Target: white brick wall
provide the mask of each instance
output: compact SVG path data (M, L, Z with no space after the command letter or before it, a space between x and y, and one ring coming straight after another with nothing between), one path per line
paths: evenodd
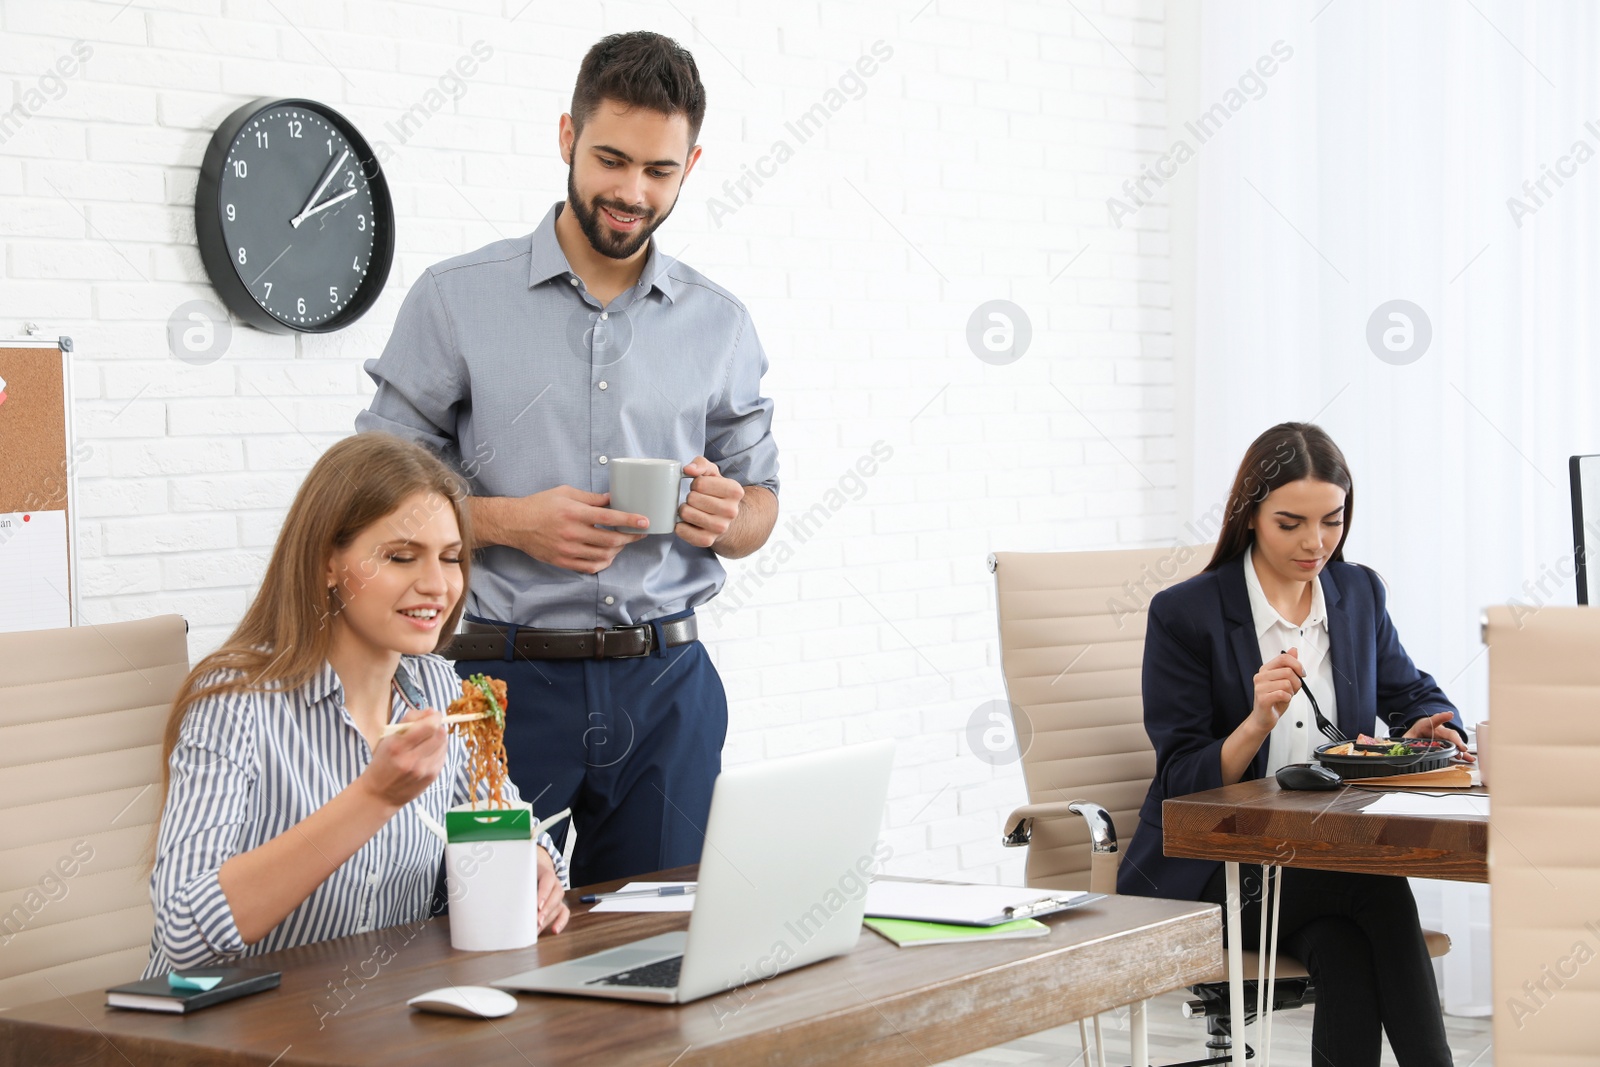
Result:
M583 51L604 33L647 27L675 36L695 52L710 93L703 157L663 235L664 247L735 290L751 306L769 354L783 460L783 518L766 555L730 565L730 590L705 627L731 696L730 764L886 735L901 739L888 822L896 871L1020 877L1020 856L997 847L1000 817L1025 795L1015 766L995 769L968 753L963 728L978 705L1002 696L986 552L1144 544L1174 535L1174 422L1165 208L1151 204L1119 230L1109 223L1104 202L1165 139L1162 5L1156 0L955 0L778 4L741 0L565 5L488 0L413 3L346 0L0 0L0 104L26 109L0 148L0 336L31 322L75 339L76 426L92 452L78 480L84 618L92 623L176 610L191 619L191 655L210 650L236 622L262 570L285 505L312 458L348 430L371 390L359 363L382 348L401 296L426 264L531 227L565 188L554 135ZM164 322L181 302L212 296L195 249L191 209L197 166L213 127L255 95L319 97L395 152L387 167L399 221L396 269L376 310L334 337L277 337L239 326L222 361L197 368L167 354ZM982 301L1012 299L1032 320L1032 348L1007 367L981 363L967 347L966 320ZM893 53L804 144L787 129L880 40ZM463 92L402 139L399 119L478 41L494 49ZM880 440L894 452L871 477L840 483ZM69 78L42 80L81 40L93 53ZM760 165L767 173L740 207L722 189ZM786 525L842 489L808 537ZM782 137L794 154L775 169L762 159Z

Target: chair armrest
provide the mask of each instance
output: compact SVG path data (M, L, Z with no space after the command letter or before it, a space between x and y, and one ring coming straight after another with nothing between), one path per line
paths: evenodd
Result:
M1091 844L1089 888L1091 892L1110 894L1116 893L1116 878L1121 859L1114 824L1108 812L1097 803L1081 800L1026 805L1014 810L1004 824L1010 827L1003 837L1003 844L1008 847L1019 847L1030 843L1034 819L1059 818L1072 815L1084 818L1090 830Z
M1006 819L1005 825L1009 827L1003 838L1003 844L1008 847L1020 847L1028 844L1031 838L1032 824L1035 819L1049 819L1076 815L1085 819L1090 829L1092 853L1117 853L1118 846L1115 828L1109 813L1100 805L1084 800L1074 800L1025 805L1014 810Z

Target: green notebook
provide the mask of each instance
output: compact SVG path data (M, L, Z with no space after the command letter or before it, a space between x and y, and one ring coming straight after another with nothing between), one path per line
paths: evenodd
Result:
M900 947L1036 937L1048 935L1049 927L1033 919L1022 919L991 926L957 925L897 919L867 918L863 923Z

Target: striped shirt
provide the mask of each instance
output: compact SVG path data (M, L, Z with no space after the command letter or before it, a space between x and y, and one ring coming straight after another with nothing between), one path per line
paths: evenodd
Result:
M175 969L206 965L427 919L444 846L413 812L422 809L442 823L448 807L467 802L470 784L466 746L458 735L450 735L445 765L436 779L257 944L245 946L217 877L225 860L265 844L311 815L354 781L371 761L371 749L344 706L343 688L333 668L327 663L310 681L296 689L216 695L194 703L186 714L170 763L171 784L160 825L151 889L155 920L147 978ZM432 655L402 657L400 669L423 695L422 706L443 709L461 693L461 682L447 660ZM567 867L548 835L540 837L565 885L569 882ZM401 720L410 708L392 691L391 721Z
M378 387L369 409L356 416L357 431L384 430L426 445L461 473L477 496L522 497L564 485L595 493L609 492L611 457L655 457L687 462L703 454L729 479L778 492L778 451L771 432L773 404L759 388L768 363L749 312L731 293L662 251L654 238L638 283L603 306L572 270L556 237L557 204L530 235L502 241L432 266L411 286L382 355L364 365ZM474 616L526 626L585 629L635 624L704 605L726 581L719 556L669 533L629 543L598 575L548 565L506 545L486 546L475 556L466 610Z

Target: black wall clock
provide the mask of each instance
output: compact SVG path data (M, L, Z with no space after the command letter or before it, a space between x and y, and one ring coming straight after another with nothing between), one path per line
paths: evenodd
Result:
M372 148L349 121L327 106L311 100L260 98L236 110L215 130L201 165L195 207L197 238L204 265L220 297L243 321L269 332L329 333L351 324L372 306L387 279L394 253L394 211L386 181Z

